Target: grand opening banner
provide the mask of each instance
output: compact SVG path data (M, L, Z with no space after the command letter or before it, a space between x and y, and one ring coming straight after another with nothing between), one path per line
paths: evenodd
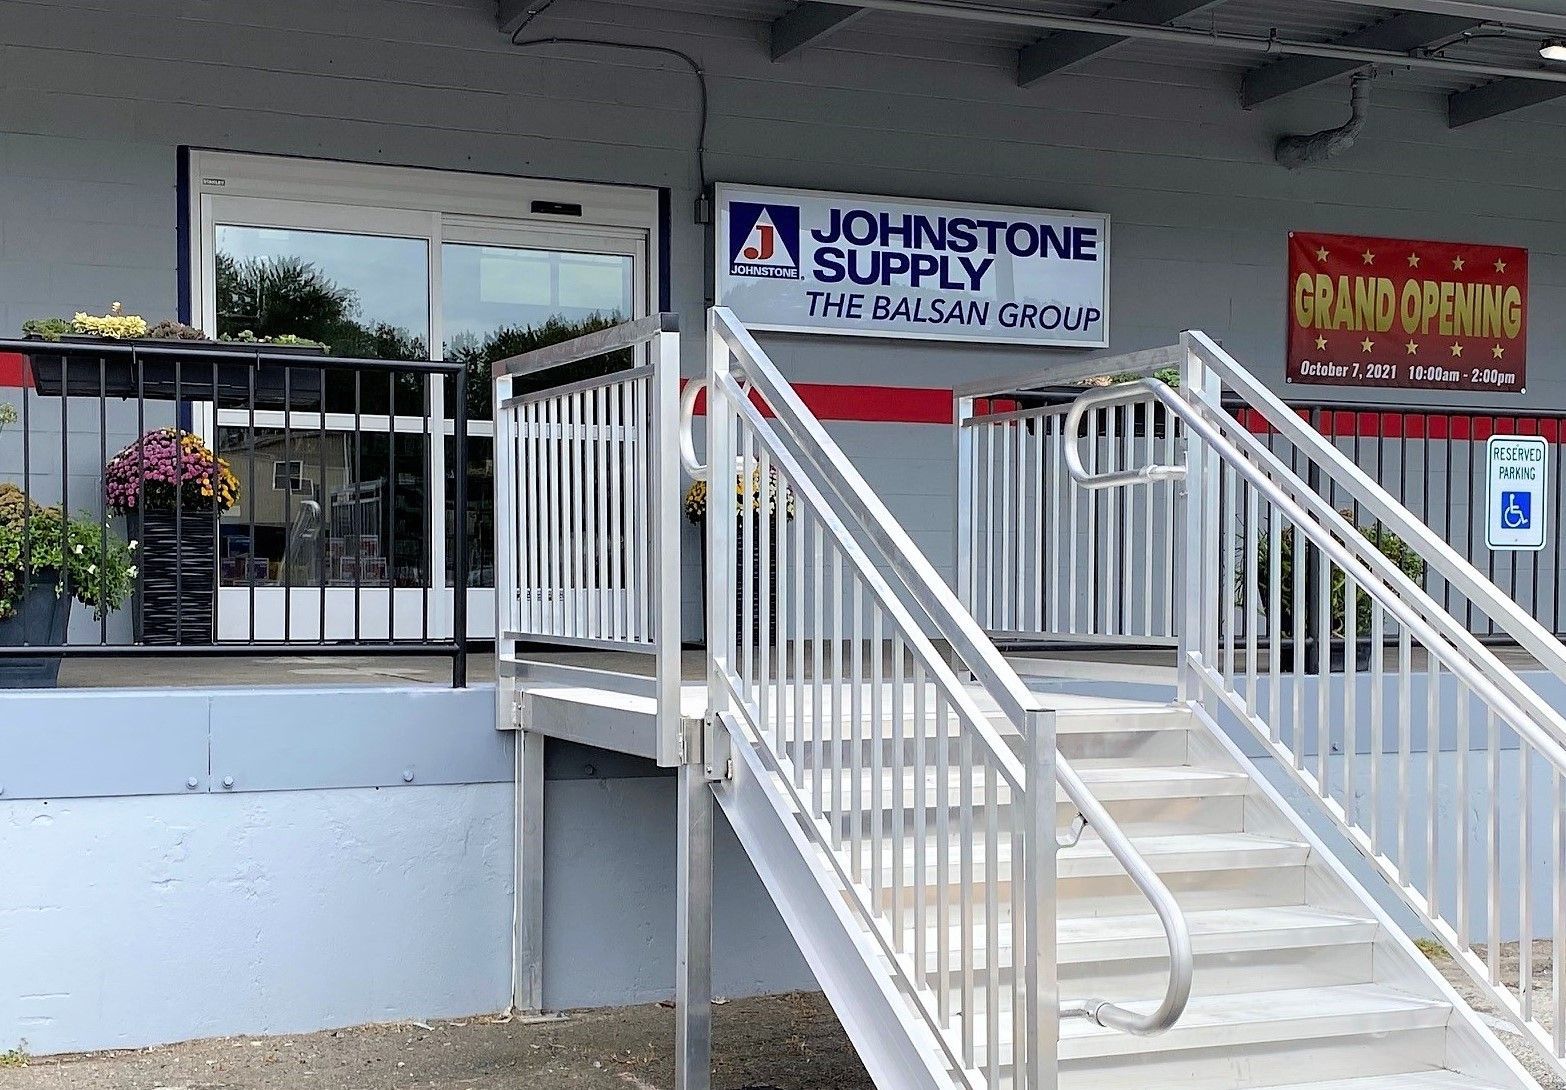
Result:
M1290 232L1288 253L1289 281L1287 376L1291 382L1345 386L1443 389L1522 393L1526 382L1528 251L1522 248L1299 232Z
M1081 347L1107 347L1109 224L1107 215L889 198L810 191L724 185L717 188L715 244L716 299L756 329L850 335Z

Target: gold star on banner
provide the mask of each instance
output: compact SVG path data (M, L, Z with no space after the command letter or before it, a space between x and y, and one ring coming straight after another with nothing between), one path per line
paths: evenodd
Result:
M1504 357L1505 349L1502 345L1498 344L1492 347L1492 354L1495 359L1501 359Z
M1462 271L1464 268L1465 262L1461 255L1453 259L1453 269L1456 271Z
M1373 340L1367 337L1361 342L1363 351L1368 353L1373 350L1374 344Z
M1498 258L1496 261L1494 266L1497 273L1505 273L1508 264L1502 259Z
M1453 357L1461 357L1463 352L1463 347L1461 343L1454 343L1451 347L1451 353Z
M1419 268L1420 258L1417 253L1410 253L1407 259L1409 268Z
M1320 247L1316 252L1317 260L1323 263L1327 262L1329 258L1329 251L1324 247Z
M1411 339L1405 346L1409 355L1413 355L1417 354L1419 347L1418 343L1414 342Z
M1315 346L1318 351L1324 351L1327 347L1327 341L1325 337L1318 335L1315 341Z
M1363 263L1367 265L1373 265L1375 258L1375 254L1367 248L1367 250L1361 255Z

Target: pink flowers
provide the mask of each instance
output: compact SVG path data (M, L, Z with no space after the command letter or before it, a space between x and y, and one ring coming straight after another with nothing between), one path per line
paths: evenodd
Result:
M140 506L169 509L180 506L186 509L227 511L239 500L239 485L226 460L216 457L197 434L165 427L148 433L113 457L105 468L106 501L112 510L128 512Z

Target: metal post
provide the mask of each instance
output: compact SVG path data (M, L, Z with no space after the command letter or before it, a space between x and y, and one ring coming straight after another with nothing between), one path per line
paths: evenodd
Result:
M973 429L964 425L973 416L974 399L970 397L955 397L954 402L953 423L955 431L956 455L956 509L954 523L954 555L956 559L956 591L961 602L971 614L976 609L973 583L974 561L971 554L974 511L973 452Z
M513 1008L523 1013L537 1013L543 1009L543 996L544 782L544 735L522 729L516 735L515 903L513 938Z
M678 787L676 1045L675 1090L707 1090L710 1085L712 1021L712 959L711 943L713 876L712 856L714 799L701 762L681 764L677 777Z
M492 385L492 399L495 433L493 442L495 502L493 544L496 604L496 644L495 649L496 729L509 730L514 728L515 679L507 673L504 666L515 654L516 641L508 635L523 628L520 616L521 580L519 520L516 504L521 467L516 462L518 409L502 407L512 385L508 379L503 378ZM393 456L391 477L395 481L395 460ZM392 600L395 595L395 576L393 572ZM395 632L389 631L389 638L395 639Z
M735 591L729 578L736 559L737 500L734 481L733 426L734 414L728 404L728 395L724 387L729 376L730 350L719 333L715 309L708 314L707 458L708 466L708 509L706 521L708 569L707 575L708 715L729 709L725 676L730 670L735 642Z
M1024 1055L1025 1077L1016 1081L1030 1090L1053 1090L1058 1081L1059 998L1056 941L1057 855L1059 848L1056 826L1056 721L1054 712L1032 712L1026 722L1025 846L1026 911L1024 937L1027 959L1026 967L1027 1039Z
M653 556L657 558L654 600L656 623L656 673L659 764L667 766L680 762L680 734L684 721L681 714L681 612L679 452L679 395L680 337L676 330L668 327L654 337L649 351L655 368L651 381L653 427L652 444L647 456L654 483L655 504L652 513ZM687 738L687 748L694 744Z
M1183 554L1177 587L1183 587L1184 593L1175 601L1179 614L1174 620L1177 647L1178 695L1182 701L1200 700L1201 691L1196 657L1201 653L1204 609L1203 584L1203 527L1208 515L1203 505L1204 449L1199 439L1186 429L1184 458L1187 471L1184 480L1175 483L1178 524L1183 532ZM1182 346L1186 349L1180 380L1182 392L1192 398L1205 389L1207 378L1206 368L1199 355L1192 350L1186 334L1181 334ZM1176 428L1179 418L1171 412L1168 427Z
M457 373L454 412L454 453L456 462L454 500L454 549L456 553L453 583L453 636L455 643L453 658L453 687L464 688L467 683L467 645L468 573L469 569L467 519L468 436L467 431L467 367L465 363Z

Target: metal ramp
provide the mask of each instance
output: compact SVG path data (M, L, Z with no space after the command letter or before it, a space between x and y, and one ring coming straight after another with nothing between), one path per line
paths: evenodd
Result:
M1406 894L1424 874L1414 855L1460 850L1491 886L1534 887L1528 853L1482 852L1468 829L1419 837L1411 804L1382 827L1382 795L1407 802L1418 771L1436 788L1457 774L1398 743L1432 706L1413 678L1455 690L1503 753L1503 727L1532 747L1518 768L1523 790L1561 791L1560 720L1513 675L1443 630L1406 576L1382 569L1335 510L1276 460L1262 460L1214 393L1214 375L1244 372L1197 336L1171 352L1100 364L1108 372L1182 366L1180 389L1140 381L1088 395L1062 411L1002 397L965 399L963 473L961 594L945 585L732 314L709 314L705 451L690 438L696 383L686 389L684 428L676 421L674 325L667 317L547 353L555 362L609 345L641 353L621 374L516 395L507 376L539 373L538 358L497 369L497 477L511 492L497 507L500 570L504 728L519 728L518 1007L540 1005L541 885L526 856L541 849L541 738L565 737L644 755L679 769L678 1080L682 1090L708 1086L713 802L725 813L878 1087L1287 1087L1296 1090L1522 1090L1535 1084L1235 744L1231 731L1252 730ZM1182 536L1149 588L1090 608L1123 638L1167 603L1157 634L1174 655L1173 688L1155 700L1056 693L1036 662L1007 659L994 638L1053 615L1048 597L1092 519L1090 493L1125 487L1170 494L1141 509L1149 532L1159 503ZM1294 572L1327 580L1322 632L1332 635L1332 587L1342 585L1390 650L1372 667L1381 702L1360 707L1349 669L1298 653L1285 669L1280 579L1258 583L1282 549L1256 563L1263 528L1296 551ZM678 550L644 547L678 519L677 446L689 471L712 484L707 503L707 678L682 685L670 601L678 602ZM1485 970L1468 944L1505 935L1500 898L1479 912L1465 893L1406 896L1447 944ZM535 650L540 643L643 657L647 667L567 666ZM1527 987L1515 997L1516 1019L1559 1064L1561 1028L1536 1021ZM615 553L648 560L646 628L630 624L636 591ZM1541 892L1558 939L1566 911L1558 850ZM1060 534L1047 514L1056 493L1073 504L1076 534ZM1547 808L1543 835L1565 836L1566 807ZM1379 723L1394 743L1354 761ZM1443 895L1462 915L1460 931L1439 910ZM632 382L661 393L638 404ZM1541 835L1525 815L1515 836ZM1108 528L1095 522L1094 557Z

